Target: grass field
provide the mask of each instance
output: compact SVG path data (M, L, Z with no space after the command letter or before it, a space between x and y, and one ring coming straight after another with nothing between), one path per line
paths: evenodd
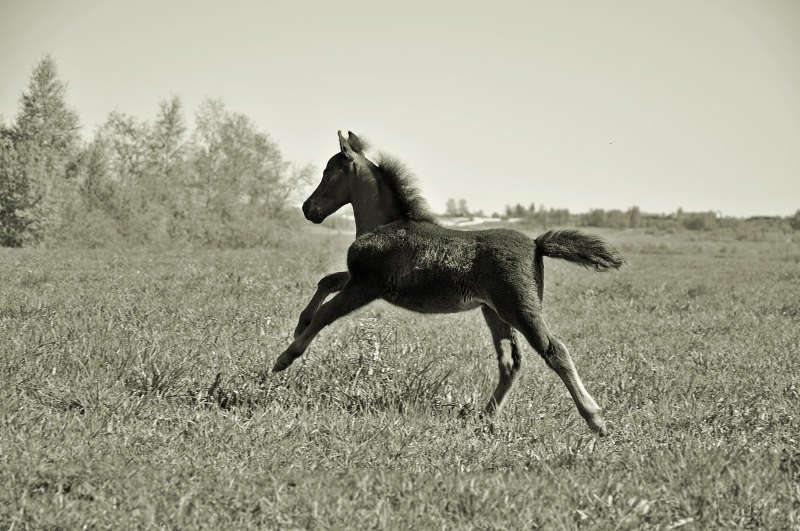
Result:
M479 312L423 317L378 302L328 327L289 370L262 383L257 377L288 344L298 316L321 274L341 269L350 237L307 232L300 243L272 249L236 251L61 251L0 249L0 529L345 529L729 529L733 528L800 529L800 243L773 237L769 243L712 240L635 232L607 232L603 235L627 254L629 265L619 272L597 274L560 261L546 260L545 315L554 333L566 343L590 392L605 409L612 430L604 439L589 432L560 381L526 344L523 376L500 417L491 423L476 416L498 378L490 337Z

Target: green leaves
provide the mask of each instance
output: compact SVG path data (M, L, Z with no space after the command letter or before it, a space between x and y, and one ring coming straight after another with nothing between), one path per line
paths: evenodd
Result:
M67 203L75 197L76 187L69 180L69 169L76 156L79 140L79 127L77 114L68 107L65 100L66 86L58 77L55 61L48 54L37 64L32 73L28 88L22 95L20 102L21 109L13 126L7 129L0 123L0 202L0 245L13 246L39 243L60 223Z

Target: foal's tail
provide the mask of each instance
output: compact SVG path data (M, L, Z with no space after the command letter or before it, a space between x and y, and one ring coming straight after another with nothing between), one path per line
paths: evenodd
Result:
M535 279L537 283L539 298L543 300L544 279L543 256L561 259L580 264L587 268L591 267L598 271L606 271L612 268L619 269L625 262L624 257L598 237L593 235L589 235L576 230L547 231L535 239Z

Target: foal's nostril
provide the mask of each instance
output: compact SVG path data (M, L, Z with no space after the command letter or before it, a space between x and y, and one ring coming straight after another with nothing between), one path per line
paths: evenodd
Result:
M322 219L321 213L317 207L312 205L310 198L304 203L302 208L304 215L306 219L315 223L321 223Z

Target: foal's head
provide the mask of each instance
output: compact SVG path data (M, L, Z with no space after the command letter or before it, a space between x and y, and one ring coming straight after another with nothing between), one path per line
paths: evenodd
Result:
M311 195L304 203L302 208L306 218L315 223L320 223L328 216L346 204L351 203L354 198L353 193L359 185L359 174L363 177L372 174L370 166L375 166L363 155L364 143L353 133L348 131L348 139L344 138L339 130L340 152L331 157L324 171L322 179L317 187Z

